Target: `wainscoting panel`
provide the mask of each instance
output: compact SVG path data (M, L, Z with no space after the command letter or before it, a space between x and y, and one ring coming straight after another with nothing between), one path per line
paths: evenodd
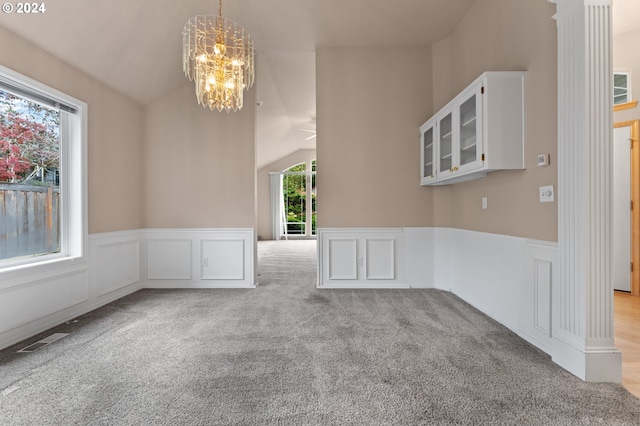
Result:
M435 254L434 239L435 232L434 228L423 228L413 227L411 228L403 228L403 256L401 260L403 264L403 269L405 272L405 278L412 288L434 288L434 282L436 263Z
M403 230L399 228L380 228L372 229L366 228L332 229L327 228L318 230L318 288L409 288L411 284L404 280L406 265L402 249L404 239Z
M150 280L191 280L193 259L192 250L192 239L153 239L151 238L147 240L147 278Z
M542 241L528 240L526 246L526 265L524 273L523 302L521 306L521 313L519 334L524 338L549 354L553 352L554 316L552 306L554 286L558 279L558 244Z
M0 286L0 348L4 348L99 307L140 289L140 242L143 234L138 230L93 234L89 235L86 257L87 261L58 262L44 263L34 268L29 268L11 273L11 279L4 280L9 286Z
M534 259L534 318L534 325L536 330L548 337L552 337L551 332L551 308L550 304L551 300L551 262L539 259Z
M33 282L23 286L15 287L0 292L0 333L2 333L55 313L88 300L89 296L88 283L88 274L86 270L80 270Z
M144 287L169 288L255 287L255 271L256 249L253 229L205 229L151 230L139 229L93 234L89 235L86 260L80 259L47 262L31 267L1 272L0 287L0 350L134 292ZM202 268L201 253L205 253L210 269Z
M140 243L138 238L134 240L122 241L98 246L96 251L97 259L97 273L98 295L101 296L124 287L140 282Z
M201 240L202 266L202 271L201 278L205 280L243 280L245 271L244 264L244 255L245 253L244 240L240 239L221 239L217 240Z
M436 288L451 291L481 311L490 316L545 352L552 354L553 319L552 310L553 283L557 281L557 243L529 240L524 238L447 228L438 228L434 230L435 240L435 278Z
M366 239L366 280L395 280L395 239Z
M328 261L328 273L327 275L329 280L358 280L358 264L357 239L328 238L326 246L326 254Z
M439 271L436 284L437 288L451 291L472 305L514 331L519 329L520 307L523 284L523 273L525 262L526 239L494 234L447 228L437 229L435 244Z
M145 231L147 241L146 246L147 274L143 287L150 288L248 288L255 287L255 276L256 248L253 229L220 229L216 228L198 229L186 228L188 229L151 229Z

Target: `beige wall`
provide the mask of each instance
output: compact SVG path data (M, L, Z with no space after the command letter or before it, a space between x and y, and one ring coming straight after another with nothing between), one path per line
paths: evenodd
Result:
M257 228L258 236L264 239L272 239L270 212L270 181L269 172L282 172L295 165L303 163L309 164L316 159L316 150L312 149L302 149L291 154L258 170L257 177L258 212L257 223Z
M316 55L317 121L317 165L318 227L375 227L432 226L432 189L419 186L419 126L432 114L431 51L430 47L319 48Z
M613 41L613 66L614 70L625 71L631 71L631 78L632 100L640 100L640 55L638 51L638 46L640 46L640 31L635 31L615 37ZM614 122L621 122L640 119L640 107L621 111L614 113Z
M557 150L557 32L555 22L552 18L556 6L546 1L483 0L476 3L448 39L439 42L433 49L434 79L434 109L439 109L484 71L526 70L526 150L524 171L500 171L489 174L487 178L448 186L435 192L435 225L553 241L557 241L557 203L539 203L539 186L553 185L557 188L556 154ZM537 154L551 153L551 167L540 167L536 165ZM481 197L488 197L488 210L482 210Z
M550 240L557 240L557 203L541 204L537 202L539 185L556 184L556 28L553 19L554 5L544 1L485 0L476 3L452 35L432 47L354 48L322 48L317 51L318 217L319 227L445 226ZM214 114L196 105L191 84L186 84L144 108L0 27L0 63L89 103L89 228L91 233L150 227L252 227L256 225L255 114L255 88L248 92L242 113ZM495 172L486 179L439 188L419 186L419 125L485 70L527 70L527 146L525 171ZM534 164L538 153L551 153L551 167L539 168ZM481 196L489 197L489 210L481 210Z
M14 34L0 27L0 64L87 103L88 107L88 185L89 233L136 229L142 226L142 178L143 158L142 151L144 132L142 107L76 69Z
M197 105L192 86L189 82L144 108L7 30L0 28L0 64L88 103L88 138L89 232L93 233L152 227L254 227L256 222L255 117L255 88L246 93L244 109L239 114L213 113Z
M152 103L145 110L146 135L144 148L145 164L144 226L148 228L193 228L224 227L254 228L256 221L255 98L256 86L245 93L244 107L240 112L228 113L213 112L198 105L195 96L193 84L188 83Z

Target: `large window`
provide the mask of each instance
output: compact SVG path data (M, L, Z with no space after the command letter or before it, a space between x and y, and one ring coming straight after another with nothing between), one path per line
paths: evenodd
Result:
M0 67L0 270L16 266L82 256L86 238L86 210L85 206L86 156L85 142L86 104L5 68Z

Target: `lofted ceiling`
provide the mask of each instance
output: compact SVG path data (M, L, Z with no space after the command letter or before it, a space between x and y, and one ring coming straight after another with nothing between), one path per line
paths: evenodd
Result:
M257 167L262 167L298 149L315 148L315 139L309 139L310 130L315 130L315 47L429 45L448 36L477 0L226 0L223 4L223 16L237 22L248 30L255 42L257 70L257 99L262 102L257 114ZM45 3L46 13L32 15L0 14L0 25L14 32L142 105L146 105L170 91L189 83L182 72L181 57L181 33L185 22L196 14L218 14L218 0L53 0ZM625 22L625 31L637 25L639 0L614 0L614 16ZM634 14L616 13L618 8L633 8Z

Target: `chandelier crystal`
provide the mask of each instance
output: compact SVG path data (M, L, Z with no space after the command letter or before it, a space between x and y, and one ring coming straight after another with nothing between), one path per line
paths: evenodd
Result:
M198 15L188 20L183 28L183 69L185 74L191 81L195 81L195 92L199 104L212 110L239 111L243 105L243 90L252 86L254 82L254 52L253 43L249 34L244 28L232 21L222 17L222 0L220 0L219 9L219 15Z

